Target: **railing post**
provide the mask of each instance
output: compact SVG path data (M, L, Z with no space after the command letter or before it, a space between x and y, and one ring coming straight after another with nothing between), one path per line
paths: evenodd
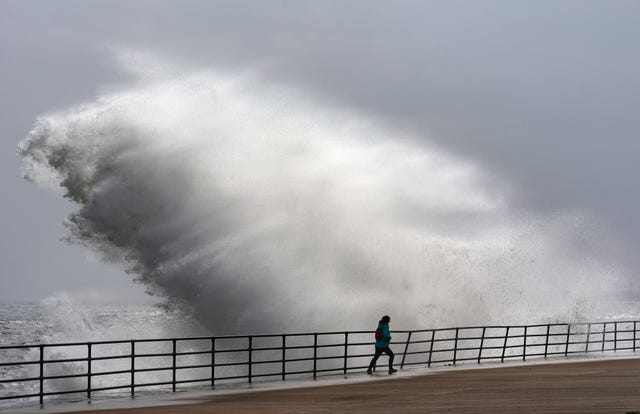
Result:
M43 405L44 389L44 345L40 345L39 348L39 401L40 405Z
M343 369L344 375L347 375L348 355L348 332L345 332L344 335L344 341L345 339L344 346L344 365Z
M505 335L502 352L501 358L501 362L503 363L505 358L505 354L506 352L508 339L509 335L510 327L508 326L507 325Z
M637 325L636 326L637 322L635 321L634 320L634 325L633 344L633 352L636 352L636 341Z
M134 340L131 340L130 343L131 356L130 377L130 393L132 398L134 397L135 381L135 344Z
M248 336L249 345L248 352L248 382L252 384L252 341L252 336Z
M567 324L567 334L565 346L565 358L568 354L569 345L570 339L570 329L571 325L569 324Z
M430 367L432 362L432 356L435 338L435 330L432 330L432 334L431 338L430 345L428 360L428 367Z
M603 325L602 337L601 352L604 352L605 348L606 335L607 331L606 330L607 325L606 321Z
M590 337L591 323L588 323L588 327L586 339L585 344L585 353L586 355L589 351Z
M91 392L92 384L91 386L92 366L92 343L88 343L87 346L87 397L90 401L91 397Z
M211 341L211 388L215 387L215 353L216 355L215 348L216 338L212 336Z
M527 332L528 326L524 326L524 330L523 347L523 361L526 361L526 356L527 338Z
M285 380L286 372L286 335L282 335L282 380Z
M483 327L481 338L477 363L480 364L481 362L481 355L482 353L485 336L486 331L486 327Z
M455 367L456 363L457 355L457 351L459 332L459 328L456 328L455 334L454 347L453 364Z
M412 334L413 331L410 331L408 335L404 350L403 357L401 362L400 369L404 369L403 368L405 361Z
M316 379L317 375L317 352L318 338L318 334L314 332L314 343L313 368L313 378Z
M547 324L546 337L545 345L544 358L546 359L548 356L548 350L550 331L550 324Z
M176 392L176 371L177 353L176 355L177 347L177 341L174 337L174 339L172 339L172 391Z
M614 352L617 352L617 341L618 325L618 321L614 322Z

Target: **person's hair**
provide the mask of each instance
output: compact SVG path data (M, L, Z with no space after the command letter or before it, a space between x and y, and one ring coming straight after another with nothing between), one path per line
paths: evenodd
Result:
M386 324L387 323L390 321L390 317L388 315L384 315L379 322L380 323Z

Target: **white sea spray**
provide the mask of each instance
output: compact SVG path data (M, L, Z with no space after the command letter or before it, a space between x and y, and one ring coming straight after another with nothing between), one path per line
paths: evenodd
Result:
M384 313L393 315L396 323L408 328L496 323L519 323L592 317L592 307L602 300L616 300L628 277L598 252L593 239L598 237L586 212L566 211L544 216L512 207L507 184L468 160L462 160L429 144L428 137L413 137L351 109L329 107L283 85L264 85L260 76L223 74L207 70L185 74L160 76L99 96L95 101L39 117L30 134L20 145L27 179L39 183L58 183L78 208L67 220L71 240L98 251L105 259L121 262L137 279L171 303L183 304L214 333L284 332L332 329L363 329Z

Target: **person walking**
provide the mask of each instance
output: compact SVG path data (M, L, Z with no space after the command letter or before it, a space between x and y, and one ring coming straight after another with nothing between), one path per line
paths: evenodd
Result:
M390 348L389 345L392 338L390 334L389 326L390 318L388 315L384 315L379 322L375 337L376 341L375 346L375 354L371 361L366 373L371 375L373 370L375 369L378 358L384 353L389 356L389 373L390 375L398 371L393 367L394 354Z

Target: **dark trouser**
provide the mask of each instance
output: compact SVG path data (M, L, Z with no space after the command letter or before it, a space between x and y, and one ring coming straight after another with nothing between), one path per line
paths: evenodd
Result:
M369 366L368 370L374 370L378 359L382 354L382 353L386 353L389 357L389 368L390 370L393 366L394 354L389 346L384 347L375 347L375 354L370 363Z

